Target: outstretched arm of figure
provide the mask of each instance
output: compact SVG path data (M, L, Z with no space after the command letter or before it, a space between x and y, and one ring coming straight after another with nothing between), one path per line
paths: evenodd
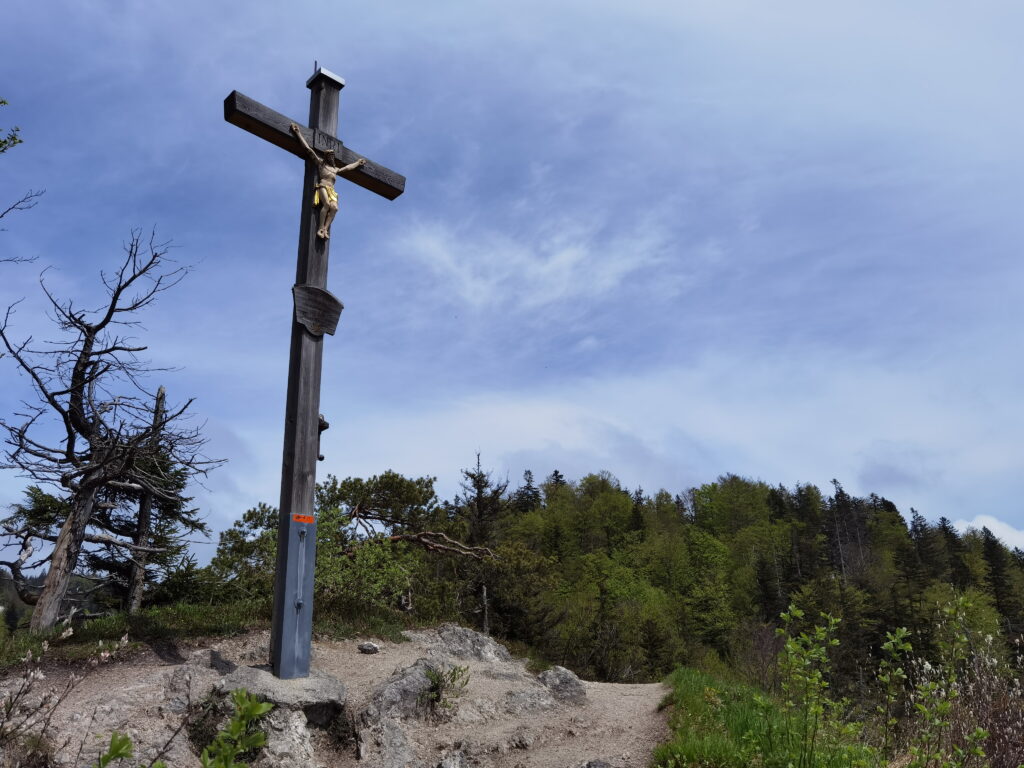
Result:
M365 158L361 158L356 161L352 163L339 168L338 173L343 173L354 170L359 167L363 166L367 162Z
M323 162L322 158L311 148L305 139L298 124L294 123L290 123L290 128L310 157L315 163L320 164Z

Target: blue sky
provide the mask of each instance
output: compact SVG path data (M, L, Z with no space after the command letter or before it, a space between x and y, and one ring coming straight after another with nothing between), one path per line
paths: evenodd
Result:
M35 187L47 189L37 208L4 219L0 256L38 256L36 265L2 266L0 302L24 298L14 329L46 336L35 280L42 265L55 291L86 300L132 228L156 229L195 272L145 316L144 338L155 364L181 367L160 377L174 399L193 396L214 456L230 459L195 493L214 529L224 528L249 505L277 501L287 352L302 170L300 160L222 121L222 99L234 88L294 118L306 118L313 60L344 76L339 134L348 146L409 177L406 193L393 203L346 183L332 241L329 287L346 305L337 336L326 340L322 410L330 421L320 473L437 475L439 493L449 497L477 451L499 477L612 471L626 486L681 491L728 472L788 485L840 479L850 493L886 495L903 510L989 526L1011 544L1024 546L1023 365L1016 338L1023 323L1024 104L1018 96L1024 7L1017 3L884 2L538 2L332 3L56 2L19 5L0 27L2 126L19 125L26 142L0 158L0 203ZM9 414L26 389L7 360L0 360L0 410ZM19 499L24 480L0 473L0 504Z

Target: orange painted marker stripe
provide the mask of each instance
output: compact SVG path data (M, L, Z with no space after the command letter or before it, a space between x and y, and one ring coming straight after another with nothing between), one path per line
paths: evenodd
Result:
M295 522L311 524L315 522L315 517L310 515L293 514L292 519Z

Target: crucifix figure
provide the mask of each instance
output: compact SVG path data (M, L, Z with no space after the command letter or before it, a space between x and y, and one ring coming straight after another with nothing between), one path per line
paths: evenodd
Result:
M288 377L271 644L271 664L275 675L284 679L306 677L309 673L312 627L313 582L316 546L316 522L313 505L320 432L327 426L319 410L324 333L334 335L343 304L326 289L330 227L337 210L336 176L343 173L345 178L390 200L404 192L405 178L352 152L336 138L339 94L345 80L320 67L306 83L311 90L309 128L235 91L224 100L225 120L307 160L302 200L296 278L292 291L294 305Z
M335 180L337 175L346 173L366 164L365 158L360 158L354 162L341 167L337 166L333 150L327 150L322 158L307 143L297 123L291 123L290 128L317 167L318 177L315 188L313 205L320 207L319 226L316 236L329 240L331 224L337 213L338 207L338 195L335 189Z

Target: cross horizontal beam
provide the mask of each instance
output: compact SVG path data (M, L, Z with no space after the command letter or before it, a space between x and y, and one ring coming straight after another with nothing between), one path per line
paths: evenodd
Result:
M321 131L314 131L291 119L236 91L232 91L224 100L224 112L225 120L306 160L306 153L289 127L293 122L299 125L305 138L314 149L321 152L333 150L340 165L347 165L363 157L344 146L337 138ZM366 158L366 164L345 174L344 178L392 201L405 191L405 177Z

